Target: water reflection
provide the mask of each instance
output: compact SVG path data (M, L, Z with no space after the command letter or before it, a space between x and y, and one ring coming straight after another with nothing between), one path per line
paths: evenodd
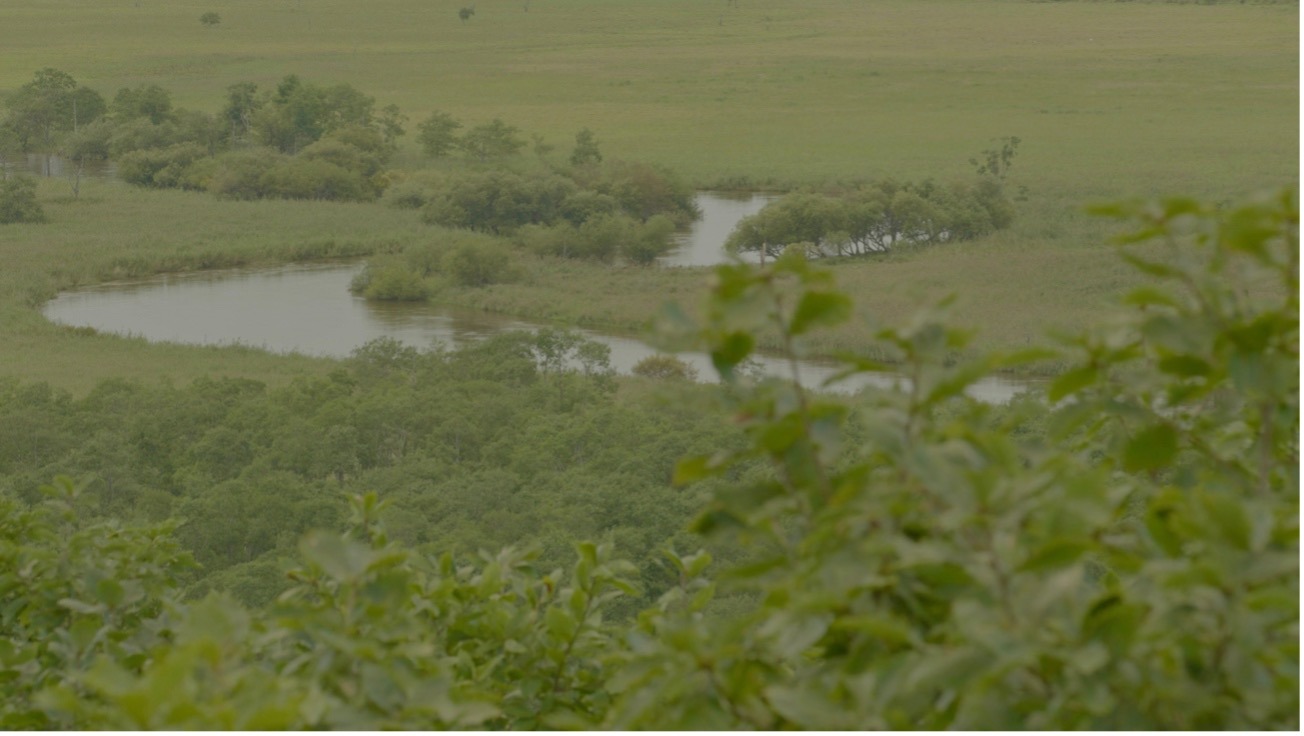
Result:
M663 266L709 266L726 262L728 258L723 245L739 221L743 218L757 213L777 196L764 194L745 193L699 192L694 200L702 214L702 218L695 222L689 232L676 236L678 247L658 260Z
M45 177L62 177L71 176L75 170L74 163L57 155L49 154L28 153L18 158L6 160L4 166L5 172L16 172ZM82 172L83 178L110 178L116 175L116 168L112 162L101 160L85 162Z
M259 271L234 271L166 276L130 284L108 284L64 293L48 304L44 314L55 322L159 341L211 345L241 344L283 353L293 352L324 357L344 357L368 341L385 335L412 347L426 348L438 343L453 348L510 329L537 330L536 324L476 311L421 304L372 303L348 293L349 282L364 266L357 264L299 265ZM658 352L635 338L581 330L586 335L611 347L611 365L621 373L630 373L635 363ZM973 387L970 394L984 401L1003 403L1030 384L1002 378L989 378ZM801 383L814 388L838 371L836 364L815 360L800 361ZM861 374L839 385L838 391L854 391L865 385L889 387L905 382L894 373ZM757 360L760 371L774 375L788 375L788 360L765 354ZM679 355L705 378L715 375L708 356L699 352Z

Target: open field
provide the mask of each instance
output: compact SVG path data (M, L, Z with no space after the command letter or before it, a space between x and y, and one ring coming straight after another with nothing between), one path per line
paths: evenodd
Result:
M58 67L110 98L118 87L146 82L169 88L179 106L216 110L227 85L248 79L266 87L291 72L318 83L349 82L382 104L397 103L415 122L437 108L473 124L498 116L557 145L560 159L579 127L594 129L607 156L665 163L702 186L732 182L786 185L855 177L956 178L972 171L967 160L1000 135L1024 139L1009 182L1029 188L1013 229L986 240L839 267L839 282L880 319L893 320L949 292L958 292L962 317L983 327L992 345L1022 346L1053 325L1081 325L1099 317L1131 278L1100 244L1109 231L1079 213L1084 202L1177 192L1224 200L1296 181L1298 158L1298 6L939 0L821 0L809 2L665 0L641 3L547 0L483 3L465 24L452 0L208 0L197 2L66 0L9 0L1 5L0 95L16 88L41 67ZM250 350L198 350L78 334L48 325L30 306L57 288L156 272L368 253L438 236L409 213L372 205L222 202L200 194L133 190L114 182L88 184L81 202L63 201L68 187L55 179L40 188L51 223L0 230L0 372L83 389L107 375L188 378L212 371L281 380L297 372L327 370L327 362L269 356ZM454 296L463 303L574 322L626 326L667 295L691 304L704 277L553 263L524 285ZM221 13L221 25L204 29L197 17L209 9ZM403 165L422 165L409 139Z
M1039 192L1069 201L1180 190L1219 195L1292 180L1298 155L1297 6L930 0L810 0L744 0L731 8L722 0L664 0L621 3L563 0L481 2L468 23L456 19L462 0L122 0L8 0L0 9L4 46L0 91L18 87L39 67L57 67L109 95L119 87L148 81L171 89L180 106L216 110L227 85L248 79L266 87L290 72L319 82L347 82L419 120L435 108L476 123L496 116L564 145L580 127L592 127L609 154L664 163L703 183L726 176L804 180L857 176L952 176L968 172L967 160L995 136L1018 135L1026 141L1017 170ZM204 29L197 18L208 9L221 13L222 25Z

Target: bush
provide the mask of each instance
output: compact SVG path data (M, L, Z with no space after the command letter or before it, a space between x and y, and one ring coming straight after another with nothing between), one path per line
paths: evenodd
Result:
M264 196L262 181L264 175L289 159L271 148L261 148L230 152L217 158L218 166L211 174L208 185L208 190L219 197L244 200L258 199Z
M377 193L372 183L362 175L325 160L295 157L266 170L258 179L258 188L262 196L289 199L304 199L350 201L370 201L375 199Z
M526 224L549 224L559 219L562 204L575 190L574 183L554 175L524 176L512 173L495 171L487 173L468 175L451 182L433 198L423 213L423 219L429 223L499 234L507 234Z
M510 260L507 251L496 244L464 242L453 247L446 259L446 270L455 283L464 286L479 287L511 280Z
M633 263L644 265L651 264L674 247L673 238L676 228L671 219L663 215L655 215L646 222L635 227L623 244L622 251L623 256Z
M135 151L124 155L117 161L118 176L124 181L138 186L168 188L180 186L186 175L186 170L195 162L208 156L207 150L198 144L190 143L180 143L161 149L152 149Z
M398 263L371 264L351 283L351 289L356 293L360 292L366 299L378 301L423 301L428 298L429 291L424 281L420 276Z
M695 381L698 376L697 370L682 360L672 355L657 354L644 358L634 365L631 371L634 375L657 380L670 380Z
M39 223L45 221L44 212L36 197L36 181L27 176L11 176L7 179L0 181L0 224L23 223Z

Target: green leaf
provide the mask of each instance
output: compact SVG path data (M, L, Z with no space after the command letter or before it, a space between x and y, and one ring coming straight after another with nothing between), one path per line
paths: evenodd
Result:
M1166 306L1177 307L1177 302L1167 291L1153 286L1142 286L1131 291L1123 299L1123 303L1138 306Z
M755 338L748 332L736 331L730 333L717 343L711 354L713 365L722 377L728 379L732 377L734 368L751 354L755 345Z
M1036 572L1057 569L1078 563L1085 554L1095 547L1088 539L1056 539L1032 552L1029 556L1018 568L1023 571Z
M728 454L718 452L710 455L701 455L682 458L676 463L672 479L673 485L682 486L718 474L732 462L732 457Z
M1161 372L1184 377L1206 376L1211 374L1213 370L1211 365L1206 361L1193 355L1172 355L1161 359L1157 365Z
M560 641L569 641L578 628L578 623L575 618L564 606L555 605L548 608L545 618L545 624L549 635Z
M316 564L329 575L340 581L348 581L356 578L366 571L376 557L376 553L364 545L330 532L314 531L308 533L300 544L300 550L306 559Z
M1048 389L1048 399L1052 402L1057 402L1066 397L1093 383L1098 379L1099 369L1093 365L1084 365L1069 371L1057 377Z
M789 324L789 332L793 335L803 334L811 328L819 326L832 326L842 323L851 315L853 306L851 299L846 295L839 292L823 292L812 291L804 293Z
M1178 447L1178 437L1176 431L1170 426L1163 424L1157 424L1140 431L1127 442L1123 452L1123 468L1128 472L1150 471L1160 469L1170 464L1176 455Z

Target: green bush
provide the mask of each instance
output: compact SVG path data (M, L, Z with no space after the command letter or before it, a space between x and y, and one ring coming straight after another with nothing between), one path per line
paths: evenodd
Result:
M0 181L0 224L21 223L39 223L45 221L45 216L36 196L36 181L27 176L11 176Z
M208 151L202 146L192 143L180 143L160 149L139 150L121 156L117 161L118 176L125 182L139 186L170 188L180 186L186 177L186 171L193 163L208 156Z
M266 170L258 179L257 189L263 197L290 199L305 199L351 201L372 201L377 195L372 183L362 175L325 160L301 157L290 158Z
M466 242L453 247L446 257L446 271L458 285L477 287L511 281L513 276L508 252L500 246L490 243L472 243Z
M658 380L671 380L694 381L697 377L697 371L690 365L675 356L658 354L646 357L634 365L631 372L635 375Z
M211 175L207 189L217 196L230 199L249 200L262 198L266 194L262 184L263 176L289 159L285 156L269 148L262 148L229 152L216 158L220 165Z
M428 296L428 288L421 276L397 263L385 263L380 265L369 265L355 280L351 286L352 290L360 293L369 300L384 301L424 301Z

